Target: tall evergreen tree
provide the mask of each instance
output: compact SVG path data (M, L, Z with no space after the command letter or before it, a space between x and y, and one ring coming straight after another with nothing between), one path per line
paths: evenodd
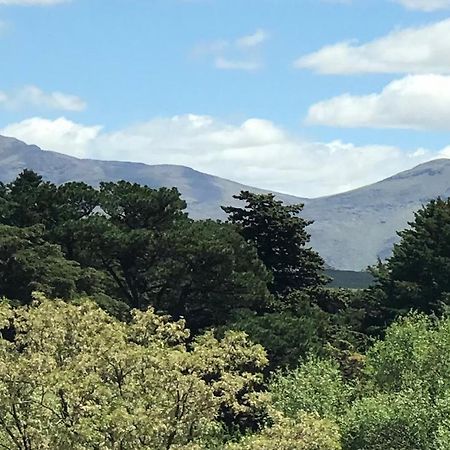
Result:
M391 319L412 309L418 310L426 313L441 313L444 305L450 306L450 199L444 200L440 198L432 201L415 213L415 219L409 223L409 228L398 233L401 240L394 248L392 256L384 264L380 263L373 271L377 281L376 289L380 290L384 297L384 311L387 318Z
M276 200L274 194L256 194L243 190L239 195L233 197L246 203L244 207L221 207L229 216L229 222L237 225L242 236L256 247L258 254L260 258L273 275L273 280L270 286L271 292L275 294L285 294L294 290L321 286L326 282L323 276L324 262L318 254L308 246L310 236L305 228L313 222L305 220L299 214L303 208L302 204L286 205L281 201Z

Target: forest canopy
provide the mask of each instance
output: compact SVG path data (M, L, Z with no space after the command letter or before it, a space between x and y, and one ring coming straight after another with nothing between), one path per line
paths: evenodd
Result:
M303 205L286 205L271 194L239 193L233 206L224 206L226 221L192 220L186 212L186 204L176 188L153 188L123 181L101 183L96 189L78 181L56 186L27 169L11 183L0 186L0 384L0 449L20 450L49 449L274 450L442 450L450 448L450 337L449 332L450 200L435 199L418 211L388 260L370 269L375 282L368 289L335 289L328 286L323 258L309 245L308 221L301 218Z

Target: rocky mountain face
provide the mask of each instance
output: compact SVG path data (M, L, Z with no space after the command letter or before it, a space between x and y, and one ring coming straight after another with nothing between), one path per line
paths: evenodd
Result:
M383 259L389 256L393 243L397 240L396 231L405 228L413 216L413 212L432 198L450 196L450 159L432 161L374 184L345 193L314 199L307 199L281 194L276 194L285 202L299 202L305 204L304 215L316 222L310 227L312 244L332 267L344 270L361 270L376 262L378 257ZM38 146L28 145L15 139L0 136L0 181L9 182L25 167L34 170L47 179L58 184L70 181L83 181L95 186L101 181L116 181L122 179L147 185L151 187L177 186L187 203L191 216L197 218L224 218L220 206L235 204L232 195L244 189L260 192L264 191L202 173L186 167L170 165L158 165L152 166L136 163L79 159L54 152L41 150Z
M414 216L414 212L434 197L450 197L450 159L440 159L423 164L374 184L345 193L306 201L305 213L308 218L315 218L315 223L311 228L313 246L318 249L329 264L339 269L360 270L375 263L378 258L384 259L390 255L394 243L398 241L396 231L404 229Z

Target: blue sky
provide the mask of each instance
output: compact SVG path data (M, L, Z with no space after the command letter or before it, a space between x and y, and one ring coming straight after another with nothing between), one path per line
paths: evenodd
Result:
M307 196L323 195L356 187L430 159L449 155L450 111L450 45L441 37L450 36L450 0L357 0L351 1L281 0L0 0L0 132L73 156L140 161L153 164L178 163L249 184Z

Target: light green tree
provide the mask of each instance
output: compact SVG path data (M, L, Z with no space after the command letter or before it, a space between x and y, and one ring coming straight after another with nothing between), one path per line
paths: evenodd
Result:
M277 417L274 425L268 428L264 429L261 433L246 437L239 442L226 446L226 450L341 450L339 430L337 426L330 421L321 419L314 415L302 414L295 419L291 419L281 416Z
M0 448L15 450L65 450L204 449L212 435L218 432L217 418L221 407L227 407L239 412L252 405L253 387L261 381L260 371L267 362L263 348L249 342L243 333L228 332L220 342L210 332L187 344L189 333L183 321L171 322L167 316L159 316L151 310L144 312L135 311L129 324L119 322L87 300L78 305L39 298L32 306L14 309L5 303L0 306L0 324L4 337L0 342ZM238 401L238 393L247 392L247 402Z

